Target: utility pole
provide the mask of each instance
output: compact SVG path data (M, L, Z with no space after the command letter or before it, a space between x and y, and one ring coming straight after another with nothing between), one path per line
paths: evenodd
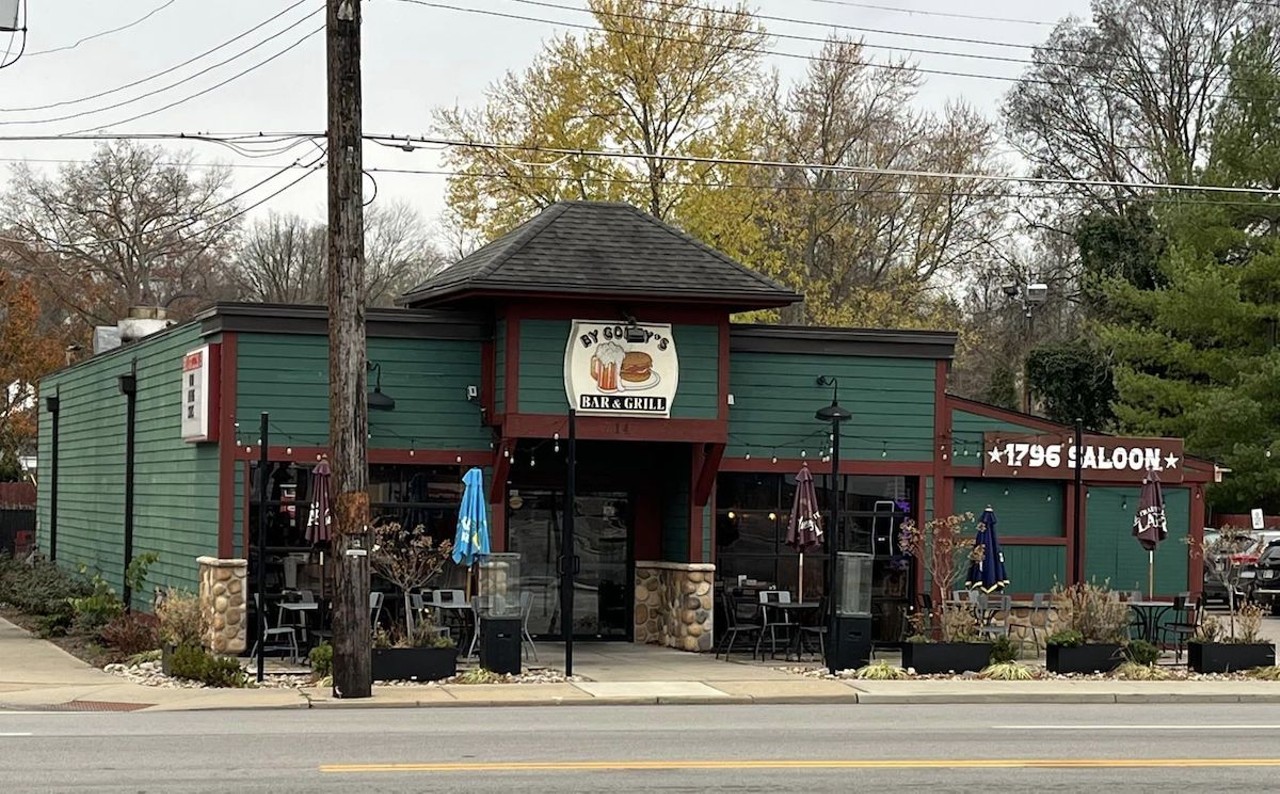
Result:
M362 176L362 99L361 95L360 0L327 0L326 22L327 44L328 285L331 472L334 504L332 545L335 573L333 608L333 695L339 698L363 698L372 695L370 604L370 553L367 447L368 436Z

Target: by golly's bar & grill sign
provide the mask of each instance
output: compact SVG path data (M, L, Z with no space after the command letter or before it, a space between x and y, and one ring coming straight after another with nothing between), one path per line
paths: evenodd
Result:
M676 394L679 370L675 339L670 324L639 324L625 325L611 322L578 320L573 323L567 344L564 362L565 391L570 404L580 413L590 415L668 417Z
M1148 471L1154 471L1162 482L1182 482L1183 443L1180 439L1154 438L1138 438L1084 435L1080 449L1076 448L1073 435L1049 434L1025 435L989 432L984 434L983 451L983 476L1063 479L1072 477L1079 459L1083 478L1096 481L1141 482Z

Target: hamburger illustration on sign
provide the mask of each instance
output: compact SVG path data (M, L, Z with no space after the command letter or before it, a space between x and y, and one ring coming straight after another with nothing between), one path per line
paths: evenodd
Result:
M675 342L670 324L628 324L603 321L574 321L565 354L565 388L570 403L582 414L668 417L675 395L679 373Z

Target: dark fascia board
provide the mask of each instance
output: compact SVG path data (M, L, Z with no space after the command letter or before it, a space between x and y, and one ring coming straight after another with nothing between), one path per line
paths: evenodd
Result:
M223 332L326 335L328 331L328 309L321 305L290 305L247 303L218 303L198 315L196 319L202 323L202 334L207 335ZM366 332L369 337L468 340L485 340L491 337L491 322L481 314L444 310L396 309L366 309Z
M711 292L657 293L647 290L612 289L605 293L558 284L536 284L520 283L507 288L493 288L425 290L404 295L397 299L397 305L418 305L479 299L501 300L507 298L534 295L545 297L585 298L605 300L615 299L638 300L674 304L712 304L729 308L734 311L747 311L780 308L799 302L803 298L799 294L782 292Z
M735 324L730 326L730 352L742 352L906 358L937 360L953 360L957 336L954 332L828 328L798 326L742 325Z

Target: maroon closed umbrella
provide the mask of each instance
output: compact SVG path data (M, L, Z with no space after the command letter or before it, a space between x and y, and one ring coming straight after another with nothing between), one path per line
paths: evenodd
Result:
M1149 554L1148 591L1149 597L1154 597L1154 553L1159 544L1168 536L1167 521L1161 487L1157 473L1153 470L1149 470L1144 478L1137 511L1133 523L1133 535Z
M331 470L328 462L321 460L312 470L309 489L311 504L305 531L306 540L313 545L327 543L331 536L330 483ZM325 596L324 550L320 551L320 561L321 597Z
M823 542L823 530L821 524L821 516L812 476L807 465L803 465L796 477L796 490L785 539L786 545L799 552L798 591L798 600L804 601L803 582L804 552L820 548Z

